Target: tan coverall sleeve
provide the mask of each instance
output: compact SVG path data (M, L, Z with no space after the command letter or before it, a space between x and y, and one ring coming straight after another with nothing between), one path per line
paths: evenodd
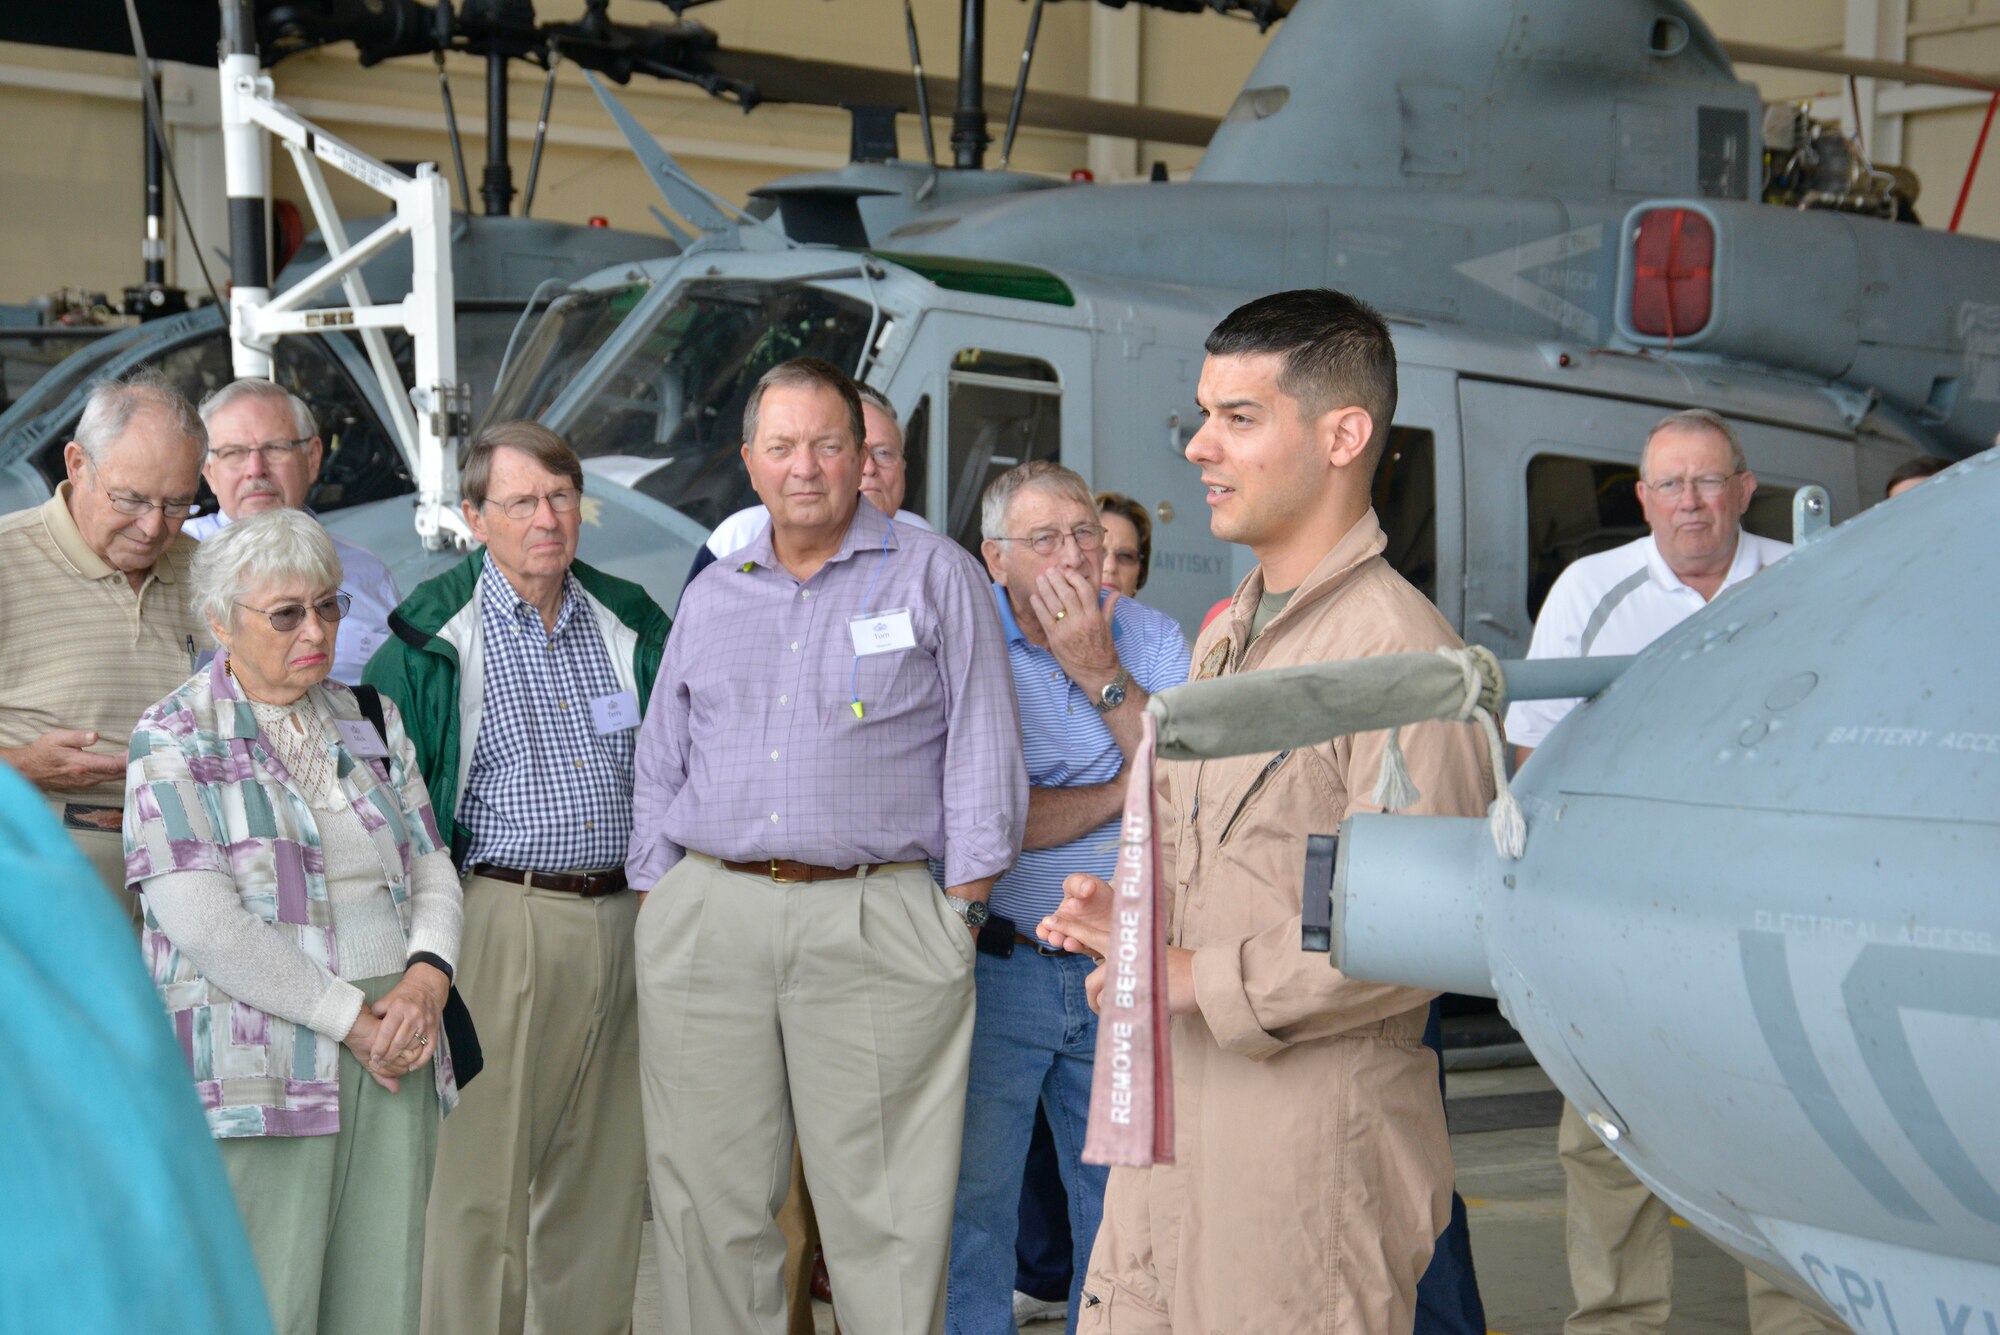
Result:
M1330 966L1323 956L1300 949L1301 915L1297 913L1246 938L1207 944L1194 951L1193 970L1198 1009L1222 1048L1259 1060L1287 1046L1352 1030L1424 1005L1437 993L1352 980ZM1405 815L1483 815L1494 787L1486 752L1475 725L1429 722L1402 730L1401 742L1421 798ZM1388 734L1376 731L1334 743L1334 757L1345 773L1350 794L1345 814L1381 811L1371 798ZM1301 831L1320 823L1301 813Z

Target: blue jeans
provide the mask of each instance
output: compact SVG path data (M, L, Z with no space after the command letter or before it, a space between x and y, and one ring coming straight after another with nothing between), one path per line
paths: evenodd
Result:
M1474 1270L1466 1211L1463 1201L1454 1188L1449 1223L1437 1241L1433 1256L1418 1286L1415 1335L1486 1335L1486 1320ZM1440 1056L1440 1090L1443 1094L1440 1001L1432 1000L1423 1042Z
M1074 1260L1068 1329L1074 1331L1080 1286L1101 1215L1107 1169L1079 1163L1087 1121L1097 1022L1085 997L1085 979L1096 965L1085 955L1046 957L1019 943L1010 959L980 953L975 968L977 1007L968 1081L964 1136L951 1245L947 1318L949 1335L1016 1335L1011 1305L1016 1266L1016 1241L1023 1177L1037 1104L1046 1111L1069 1204Z

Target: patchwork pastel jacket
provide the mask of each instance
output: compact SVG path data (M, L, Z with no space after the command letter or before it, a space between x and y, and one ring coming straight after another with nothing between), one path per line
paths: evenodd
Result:
M320 838L311 808L260 733L254 714L219 657L141 717L129 749L124 832L127 888L142 894L146 878L178 870L230 875L246 909L290 935L302 954L337 976L340 971ZM216 1137L326 1135L339 1130L339 1042L237 1001L211 984L162 931L149 906L141 943ZM413 862L442 843L414 750L393 703L384 700L389 759L359 760L343 741L334 741L340 786L373 842L406 935L410 927L410 875ZM333 719L363 719L351 690L330 682L313 688ZM442 1113L458 1100L449 1053L442 1036L433 1066Z

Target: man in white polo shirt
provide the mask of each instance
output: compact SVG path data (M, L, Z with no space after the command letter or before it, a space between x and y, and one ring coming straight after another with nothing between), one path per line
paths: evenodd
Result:
M241 378L208 394L198 408L210 442L202 473L218 499L219 511L189 520L182 531L198 542L245 515L276 508L306 508L307 495L318 478L325 452L308 404L268 378ZM353 601L338 627L332 677L343 684L359 683L369 658L390 637L386 620L402 599L387 566L370 551L336 534L330 534L343 566L342 589Z
M1653 427L1642 454L1636 491L1651 532L1647 537L1574 562L1558 577L1537 619L1528 658L1636 654L1724 591L1786 556L1790 545L1741 531L1741 519L1758 487L1734 431L1722 417L1703 408L1672 413ZM1574 1107L1566 1103L1558 1138L1567 1187L1567 1256L1577 1307L1564 1324L1565 1335L1654 1335L1664 1329L1671 1307L1673 1264L1668 1210L1592 1132ZM1746 1273L1752 1335L1807 1335L1844 1329L1750 1271ZM1515 702L1507 715L1507 733L1523 762L1578 701Z

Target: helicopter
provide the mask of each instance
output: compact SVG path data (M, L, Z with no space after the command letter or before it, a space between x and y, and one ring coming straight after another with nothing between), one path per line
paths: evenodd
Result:
M1470 640L1511 656L1524 650L1539 601L1564 565L1644 531L1629 489L1647 427L1671 410L1704 405L1730 419L1762 484L1746 525L1782 537L1796 490L1821 485L1840 514L1858 513L1905 458L1982 449L2000 428L2000 381L1986 324L2000 300L2000 245L1892 220L1902 206L1894 179L1859 162L1841 182L1814 181L1765 129L1765 108L1696 13L1676 0L1526 0L1487 6L1432 0L1400 6L1393 25L1350 0L1304 0L1284 14L1264 54L1188 180L1013 190L926 207L915 203L927 182L964 173L901 160L778 180L757 193L804 242L747 219L709 220L679 257L585 280L549 307L496 392L487 416L535 416L570 439L602 494L654 501L660 542L642 551L607 542L593 552L669 601L699 535L752 498L735 456L742 401L763 368L793 354L827 356L885 392L904 418L913 487L905 505L975 547L978 497L993 475L1029 458L1054 458L1143 503L1156 520L1148 600L1192 627L1246 573L1248 557L1207 534L1198 475L1179 456L1199 423L1193 392L1207 329L1243 299L1285 286L1336 285L1383 309L1398 345L1402 395L1374 495L1395 563ZM657 145L631 134L672 203L677 168ZM1806 125L1794 143L1824 142L1824 127Z

